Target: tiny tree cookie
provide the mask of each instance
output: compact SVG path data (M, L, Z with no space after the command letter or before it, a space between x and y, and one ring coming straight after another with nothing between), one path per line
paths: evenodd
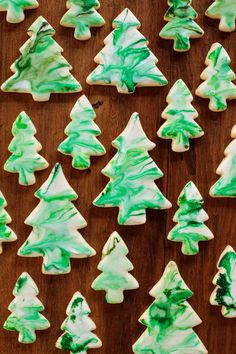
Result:
M213 284L217 286L211 295L210 300L211 305L223 306L221 311L223 316L227 318L236 318L236 253L232 247L228 245L223 252L220 257L217 267L219 271L215 276L213 280Z
M151 86L162 86L167 84L168 82L156 65L158 60L148 47L149 42L137 29L142 25L130 10L126 8L113 22L113 32L108 35L104 41L105 46L97 56L93 59L98 65L96 69L88 76L87 83L93 85L109 85L116 86L119 93L133 93L136 87Z
M41 16L32 24L27 33L31 38L20 48L21 56L11 65L11 70L14 74L1 86L2 91L7 92L26 93L30 93L35 101L49 101L51 93L67 93L80 92L82 89L80 83L70 74L71 66L62 55L63 50L52 37L55 33L55 31L49 23Z
M171 207L171 203L165 198L156 185L154 181L159 178L163 177L163 173L158 167L147 152L154 149L155 145L147 137L141 125L138 113L133 113L125 129L111 144L119 151L101 172L111 180L102 192L93 202L98 207L119 207L118 223L122 225L137 225L146 223L146 208L157 209L167 209Z
M209 105L209 109L215 112L223 111L227 109L227 99L236 99L236 86L232 82L236 77L235 73L231 70L230 66L231 60L227 52L220 43L214 43L211 47L206 59L205 63L207 67L202 73L200 77L204 82L200 84L196 91L196 95L203 98L207 98L210 100Z
M7 13L7 17L6 15L7 22L15 24L15 23L19 23L25 20L24 10L34 9L38 7L39 3L35 0L0 0L0 11L6 11Z
M105 154L106 150L96 137L101 134L101 131L94 121L96 114L92 106L84 94L83 96L79 98L72 110L70 116L72 120L65 129L65 133L68 137L59 145L58 149L61 153L72 156L72 166L77 169L86 169L90 167L90 156L100 156Z
M35 127L28 115L23 111L19 115L13 124L12 129L12 134L14 137L11 142L8 149L12 154L7 160L4 166L4 170L13 173L19 173L19 184L26 186L32 185L36 182L35 175L35 171L39 171L45 169L49 166L48 162L38 153L42 148L42 147L38 140L34 136L37 132Z
M236 9L236 4L234 0L215 0L205 12L206 16L207 16L214 19L218 19L220 20L219 27L220 30L226 32L231 32L235 30Z
M70 27L75 28L74 35L75 39L80 40L87 40L91 38L91 34L90 27L100 27L104 25L105 21L101 15L97 11L100 7L100 2L97 0L68 0L66 4L68 10L62 18L60 24L65 27Z
M167 96L167 101L168 105L162 113L162 118L167 120L159 129L157 133L160 138L167 139L172 139L172 150L176 152L184 152L190 149L189 138L197 138L201 137L204 133L202 128L193 120L198 117L198 113L191 103L194 98L186 85L180 78L173 86Z
M179 210L175 214L173 220L177 224L169 233L167 238L172 241L178 242L182 242L182 253L186 255L194 255L199 253L199 241L207 241L213 239L214 237L212 233L208 227L203 223L209 219L209 218L202 206L204 202L202 197L199 191L194 183L190 181L186 185L182 191L178 199Z
M221 176L217 182L211 187L210 192L211 197L236 197L236 125L234 125L231 132L231 136L233 140L226 148L224 152L225 157L218 167L216 173Z
M197 314L187 301L193 294L191 290L187 286L181 276L175 262L171 261L166 267L162 277L149 293L155 300L142 316L138 320L147 328L141 336L133 346L133 350L134 354L153 353L169 354L171 353L208 354L207 350L193 329L202 322Z
M126 245L121 237L117 232L113 232L109 238L103 249L102 254L102 259L99 264L98 268L102 273L96 278L92 284L92 288L95 290L106 290L106 301L111 304L118 304L124 302L124 290L130 290L137 289L139 286L137 280L128 272L133 270L133 265L126 256L129 251Z
M11 331L15 331L19 332L18 342L26 344L34 343L36 340L35 330L45 330L50 327L50 323L40 312L44 310L44 307L40 300L36 297L39 293L37 286L33 280L27 272L23 272L17 281L13 291L15 298L10 304L8 308L11 313L4 324L4 329Z
M66 318L61 327L64 332L58 339L56 343L56 347L60 349L70 351L71 354L87 354L87 349L96 349L102 347L102 342L93 332L96 328L95 324L90 317L91 311L84 297L79 293L81 292L76 292L73 296L67 308L66 313L68 317Z
M200 26L194 21L198 16L197 12L191 7L191 0L168 0L168 5L170 6L166 13L165 12L164 20L168 22L163 28L159 34L161 38L174 40L173 50L182 52L190 50L190 38L199 38L203 36L204 32Z
M1 191L0 192L0 253L1 255L3 251L2 246L3 241L4 242L12 242L16 240L17 238L16 233L15 235L14 231L7 225L10 224L12 220L10 216L5 209L7 206L7 202L3 195Z

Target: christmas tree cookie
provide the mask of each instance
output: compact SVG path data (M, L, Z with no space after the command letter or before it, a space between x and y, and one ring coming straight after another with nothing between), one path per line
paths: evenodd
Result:
M106 290L106 300L108 303L115 304L122 303L124 300L124 290L129 290L136 289L140 286L137 281L129 272L129 271L133 270L133 265L126 256L129 251L126 245L121 237L117 232L113 232L109 238L103 249L102 255L102 259L98 265L98 269L103 272L93 281L92 288L95 290Z
M198 117L198 113L192 105L193 96L184 82L180 79L174 84L169 93L167 97L167 101L168 105L162 114L162 118L167 120L160 128L157 133L160 138L167 139L172 139L172 150L176 152L184 152L188 150L190 146L189 141L190 138L197 138L201 137L204 133L202 128L193 120Z
M1 191L0 192L0 254L2 254L2 243L5 242L12 242L16 240L17 238L16 234L13 231L9 226L8 228L8 224L10 224L12 220L10 216L6 211L5 208L7 207L7 203Z
M94 60L98 65L96 69L88 76L87 83L93 85L109 85L116 86L119 93L133 93L136 87L149 86L162 86L168 83L166 79L156 66L158 60L148 47L148 41L137 29L142 25L130 10L126 8L113 22L113 32L108 35L104 41L105 46L95 58Z
M91 34L90 27L99 27L104 26L105 22L102 16L96 11L100 6L99 0L67 0L67 6L68 10L62 18L60 22L62 26L75 28L74 35L75 39L80 40L87 40L91 38Z
M12 129L12 133L14 137L9 146L8 149L12 154L5 163L4 168L6 171L19 174L19 184L26 186L34 184L36 180L33 172L45 169L48 167L48 163L38 152L43 148L39 142L34 136L37 132L35 127L27 114L23 110L19 115L13 125Z
M62 324L61 328L64 332L58 339L56 343L56 347L63 350L68 350L72 354L87 354L87 350L100 348L102 346L102 342L100 340L93 332L96 328L95 324L89 316L92 313L87 303L85 298L79 293L81 292L76 292L73 296L67 308L66 313L68 317L66 319Z
M59 145L58 149L61 153L72 156L72 166L77 169L86 169L90 167L90 156L100 156L106 153L105 149L102 144L98 141L97 137L101 132L98 126L94 122L95 117L96 119L96 114L92 106L84 94L83 96L79 98L72 110L70 115L72 122L65 128L65 133L68 137Z
M217 182L211 187L210 192L211 197L236 197L236 124L232 129L231 136L233 140L227 147L224 152L225 157L221 163L217 168L216 173L221 176Z
M219 271L213 279L213 284L217 286L211 295L210 300L211 305L223 306L221 311L223 316L227 318L236 318L236 253L231 246L227 246L221 255L217 267Z
M199 191L193 182L188 182L182 191L178 199L179 210L175 214L173 220L177 224L169 233L167 238L172 241L178 242L182 242L182 253L186 255L194 255L199 253L199 241L207 241L213 239L213 235L209 228L203 223L209 219L207 214L202 207L204 202L202 197Z
M24 10L33 9L37 8L39 5L37 1L35 0L0 0L0 11L4 11L8 12L6 18L9 23L19 23L21 22L25 19Z
M207 98L210 100L209 105L209 109L216 112L223 111L227 109L227 99L236 99L236 86L231 82L236 79L236 76L229 66L231 61L229 55L220 43L214 43L211 48L207 55L205 63L207 67L202 73L200 77L204 82L200 84L196 91L196 95L203 98Z
M196 11L191 7L191 0L168 0L168 5L170 6L166 13L165 12L164 20L169 22L163 27L160 33L160 37L164 39L169 39L174 40L173 50L182 52L190 50L190 38L199 38L203 36L204 32L198 24L194 21L198 15Z
M45 330L50 327L50 323L40 312L44 310L44 306L37 297L39 293L37 286L33 280L27 272L23 272L17 281L13 291L15 298L10 304L8 308L11 313L4 324L4 329L11 331L16 331L20 333L18 339L20 343L28 344L36 341L36 337L35 330Z
M30 38L20 49L21 55L11 66L11 70L14 74L0 87L3 91L7 92L30 93L35 101L49 101L51 93L69 93L82 91L81 86L78 81L70 74L71 66L62 55L63 50L52 37L55 33L55 31L47 21L41 16L32 24L28 31Z
M171 203L165 198L156 185L154 181L159 178L163 177L163 174L147 152L151 150L156 146L147 137L141 125L138 113L133 113L125 129L111 144L119 151L101 172L110 179L110 181L100 195L92 202L99 207L119 207L118 223L122 225L138 225L146 222L146 208L159 209L167 209L171 207Z
M46 182L38 189L35 195L41 201L24 222L34 228L28 238L18 251L18 255L28 257L43 257L43 265L42 270L44 274L64 274L70 272L70 258L82 258L94 256L95 252L89 245L77 230L82 228L87 225L86 221L72 203L78 196L68 183L64 175L60 164L57 163Z
M181 276L175 262L171 261L167 266L161 279L153 288L149 294L155 298L153 303L141 317L139 321L148 328L145 331L133 346L133 352L136 354L148 353L165 354L175 353L207 354L207 350L197 335L192 328L200 324L202 321L186 300L194 294L187 286Z
M220 30L226 32L231 32L235 30L236 9L236 4L234 0L215 0L205 12L206 16L207 16L214 19L218 19L220 20L219 27Z

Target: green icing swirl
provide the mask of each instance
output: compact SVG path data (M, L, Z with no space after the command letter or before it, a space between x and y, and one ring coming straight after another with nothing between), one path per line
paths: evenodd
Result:
M156 185L154 181L164 175L154 162L148 153L148 151L153 149L155 146L147 137L141 125L138 113L133 113L127 126L120 136L115 139L112 144L119 151L102 171L104 175L110 178L110 181L102 192L94 201L94 205L101 207L119 207L118 223L122 225L135 225L146 223L146 208L159 209L166 209L171 207L171 203L165 198Z
M31 93L35 101L49 101L51 93L62 93L77 92L81 91L81 86L77 80L71 75L70 71L72 67L61 54L63 50L55 41L52 37L55 33L55 31L47 21L41 16L40 16L28 30L28 34L31 38L20 48L21 56L11 65L11 71L15 74L7 80L1 87L2 91L9 92Z
M133 346L133 352L137 354L147 353L158 354L183 353L200 354L204 354L208 353L205 347L197 335L192 328L200 324L201 320L186 300L193 295L183 280L174 261L171 261L167 266L161 279L149 293L155 298L153 303L141 317L139 321L147 327L145 331Z
M194 255L199 253L199 241L206 241L210 240L214 237L212 233L208 227L203 223L209 219L207 213L203 210L202 206L204 202L202 197L197 188L193 182L188 182L179 196L178 201L179 209L174 216L173 221L178 223L169 233L167 238L172 241L178 242L182 242L182 253L186 255Z
M77 291L73 296L67 308L66 313L68 316L61 326L61 328L64 332L58 339L56 343L56 347L63 350L69 350L71 354L86 354L88 349L95 349L103 346L100 340L92 331L96 329L96 327L94 323L89 316L91 312L89 307L84 297Z
M33 172L45 169L48 167L47 161L38 153L42 148L41 144L38 141L34 136L36 133L35 127L27 114L23 110L19 115L16 120L13 124L12 129L12 133L14 137L9 146L8 149L12 154L5 163L4 168L6 171L14 173L19 173L19 184L26 186L34 184L36 180Z
M226 32L231 32L235 30L236 9L236 4L234 0L215 0L209 7L205 12L206 16L207 16L214 19L218 19L220 20L219 27L220 30Z
M16 234L15 234L11 228L6 225L12 222L10 221L12 221L10 216L6 211L5 209L7 205L6 199L4 197L1 191L0 192L0 255L2 252L2 243L5 242L12 242L16 240L17 238Z
M172 150L176 152L183 152L189 150L190 145L188 140L191 138L196 138L201 137L204 133L202 128L193 120L198 117L198 113L191 104L193 98L190 91L182 79L178 79L171 89L167 97L167 101L169 104L163 112L161 117L167 120L160 128L157 133L160 138L167 139L172 139Z
M19 342L26 344L32 343L36 341L36 337L35 330L44 330L50 328L50 323L40 312L44 310L44 307L37 297L39 292L37 287L35 283L28 273L24 272L18 279L14 288L13 293L15 298L10 304L8 308L12 313L7 319L4 325L4 329L19 332Z
M166 79L156 66L158 60L150 50L148 47L148 41L138 30L141 24L127 7L113 22L113 32L108 35L104 41L105 47L95 58L95 62L99 64L95 70L88 76L87 83L93 85L109 85L116 86L119 93L133 93L136 87L143 86L162 86L168 83Z
M71 201L77 199L77 195L68 183L64 175L60 164L57 163L46 182L42 186L34 195L41 199L40 203L24 222L32 226L33 230L25 242L18 251L18 255L28 257L34 257L43 256L43 266L42 270L44 274L64 274L70 272L70 258L83 258L93 256L95 251L85 240L77 230L86 226L87 224L83 217L75 207Z
M201 79L205 81L200 84L196 91L196 95L197 95L203 98L207 98L210 100L209 105L209 109L216 112L223 111L227 109L227 99L236 99L236 87L231 81L236 80L236 75L231 69L229 65L231 61L229 55L220 43L214 43L211 48L207 55L205 63L207 67L201 74Z
M168 4L170 7L165 14L164 19L168 22L163 28L160 32L160 37L166 39L173 39L174 41L173 49L176 51L188 51L190 48L190 38L198 38L203 36L204 32L198 24L194 21L197 17L196 11L190 6L192 1L190 0L168 0Z
M58 150L59 151L64 154L71 155L73 159L72 162L72 166L77 169L86 169L90 167L90 156L100 156L106 153L106 151L102 144L97 140L96 136L100 135L101 132L99 128L94 122L96 116L95 112L92 107L85 95L83 95L76 103L74 107L71 112L71 116L72 122L65 128L65 133L68 137L59 145Z
M100 6L99 0L67 0L67 6L68 10L62 18L60 22L62 26L75 28L74 35L77 40L87 40L91 38L91 34L90 27L99 27L104 26L105 22L102 16L96 11Z
M37 1L35 0L0 0L0 11L7 11L7 21L10 23L19 23L23 21L25 19L24 10L37 8L39 5Z
M116 304L120 303L124 301L124 290L131 290L136 289L140 286L137 281L129 272L129 271L133 270L133 266L126 256L129 251L126 245L123 240L117 232L113 232L109 238L103 249L102 255L102 259L99 264L98 269L103 272L96 278L92 284L92 288L95 290L106 290L106 301L112 304Z

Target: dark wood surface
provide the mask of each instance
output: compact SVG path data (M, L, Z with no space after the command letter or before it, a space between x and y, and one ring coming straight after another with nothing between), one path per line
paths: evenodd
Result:
M161 40L158 34L164 24L163 17L168 5L163 0L101 0L101 14L106 18L106 25L100 29L94 30L92 39L83 43L73 39L73 30L60 27L59 21L65 11L65 0L41 0L37 10L27 12L25 21L17 26L6 23L4 13L0 13L0 51L1 83L10 76L10 65L19 55L19 47L28 39L26 30L39 15L43 15L56 29L55 39L64 49L64 55L73 66L73 73L80 81L87 96L93 104L99 101L96 121L102 131L101 140L107 150L107 155L93 159L91 169L83 172L72 169L71 159L57 152L57 147L64 137L63 131L69 120L69 113L79 95L75 94L61 95L52 95L50 101L45 103L34 102L30 95L0 93L0 187L8 202L8 211L13 218L12 227L18 236L17 242L4 245L4 252L0 257L0 328L9 314L7 307L13 298L12 289L19 275L24 271L29 272L38 285L40 292L39 297L45 305L44 313L51 323L51 329L37 332L37 342L32 345L18 344L16 332L10 332L0 329L0 354L11 354L31 353L35 354L60 353L54 346L57 338L61 333L60 326L65 317L65 309L74 292L78 290L86 297L92 311L92 316L97 326L96 332L103 342L103 348L90 353L117 354L132 354L132 345L146 328L137 322L139 317L153 300L148 293L161 276L165 266L170 259L176 261L183 277L194 293L190 303L203 321L196 331L211 354L231 354L235 352L236 340L235 331L236 319L226 319L221 315L219 307L209 305L209 297L213 288L211 283L216 270L216 261L227 244L236 247L235 234L236 230L235 199L213 199L208 195L209 188L217 178L215 171L223 156L224 149L230 141L230 132L235 120L236 101L231 101L225 113L213 113L208 110L208 101L195 96L193 103L199 113L198 123L205 129L205 137L192 141L190 151L180 155L171 151L169 141L157 139L156 132L161 122L161 113L166 105L165 98L171 86L177 79L182 78L193 92L200 82L199 76L204 67L205 57L212 43L218 41L222 43L232 58L232 68L236 73L236 33L225 34L218 31L218 22L205 18L204 13L211 1L195 1L193 5L199 14L198 23L206 30L203 39L191 40L191 50L186 53L175 53L172 49L172 41ZM147 224L136 227L120 227L117 223L117 210L92 207L92 202L108 181L100 172L115 152L110 143L125 127L130 116L135 111L139 112L144 129L151 140L158 144L151 155L166 175L156 183L174 206L168 211L148 211ZM75 203L89 225L80 232L97 251L97 256L83 260L72 260L72 272L64 276L46 276L41 273L42 258L21 258L15 254L32 229L24 224L24 220L38 203L33 194L48 176L53 166L57 161L61 162L68 181L79 194L79 198ZM129 7L142 23L141 31L150 41L150 47L159 59L159 67L169 81L169 85L162 88L139 88L134 95L119 95L114 87L95 86L89 87L84 80L94 67L93 57L103 48L103 40L111 30L111 22L125 7ZM191 257L182 256L180 244L168 241L165 236L173 225L172 218L177 208L176 201L181 190L190 179L195 182L205 199L205 208L210 217L208 224L216 238L201 245L200 255ZM126 293L125 302L120 305L106 305L104 292L94 292L90 285L98 273L96 267L100 259L102 247L113 230L119 231L130 249L129 257L135 268L133 273L140 283L140 289ZM50 168L37 174L37 184L27 188L19 186L16 175L3 172L3 165L9 155L7 147L11 139L11 126L16 117L22 110L26 111L37 127L37 136L43 147L42 154L50 162Z

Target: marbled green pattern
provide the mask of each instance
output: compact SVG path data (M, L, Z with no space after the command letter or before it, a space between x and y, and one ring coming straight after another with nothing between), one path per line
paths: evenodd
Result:
M0 11L7 11L7 15L6 17L8 22L11 23L19 23L23 21L25 19L24 10L37 8L39 5L37 1L35 0L0 0Z
M196 95L197 95L203 98L207 98L210 100L209 105L209 109L216 112L223 111L227 109L227 99L236 99L236 87L231 81L235 80L236 76L229 66L231 62L230 58L228 54L224 48L220 43L214 43L211 47L206 59L205 63L207 67L202 73L200 77L204 82L200 84L196 91Z
M192 105L193 96L186 85L183 80L179 79L175 83L167 96L167 101L168 105L162 113L162 118L167 120L159 129L157 133L160 138L167 139L172 139L172 150L176 152L184 152L188 150L190 146L189 141L190 138L196 138L201 137L204 133L202 128L193 120L198 117L198 113Z
M136 87L147 86L162 86L168 83L166 79L156 66L158 60L148 47L148 41L138 30L141 24L127 7L113 22L113 32L108 35L104 41L105 46L98 55L94 59L98 66L87 78L87 83L93 85L109 85L116 86L119 93L133 93Z
M86 169L90 167L90 156L100 156L106 153L106 150L96 137L96 136L100 135L101 132L98 126L94 122L95 117L96 119L96 114L92 106L84 94L83 96L79 98L72 110L70 116L72 120L65 129L65 133L68 137L59 145L58 149L61 153L72 156L72 166L77 169Z
M34 172L48 168L48 163L38 152L43 148L39 142L34 136L37 132L32 122L27 114L23 110L19 115L13 124L12 129L12 133L14 137L9 146L8 149L12 154L5 163L4 168L6 171L19 174L19 184L26 186L34 184L36 181L35 177Z
M63 50L52 37L55 33L55 31L47 21L41 16L32 24L28 31L30 38L20 49L21 55L11 66L11 70L14 74L0 87L3 91L7 92L30 93L35 101L49 101L51 93L69 93L81 91L81 86L77 80L71 75L70 71L72 68L71 66L62 55Z
M221 176L217 182L211 187L210 192L211 197L236 197L236 124L232 129L231 136L233 140L227 147L224 152L225 157L218 167L216 173Z
M219 271L213 279L213 284L217 286L211 295L210 299L210 303L213 305L222 306L222 315L228 318L236 318L236 253L233 248L229 244L225 249L221 255L217 267Z
M102 254L102 259L99 264L98 268L102 273L96 278L92 284L92 288L95 290L106 290L106 302L113 304L118 304L124 302L124 290L131 290L136 289L140 286L137 281L129 272L129 271L133 270L133 265L126 256L129 252L128 248L121 237L117 232L113 232L109 238L103 249Z
M0 192L0 254L2 254L2 243L5 242L12 242L16 240L17 238L16 234L15 234L11 228L7 226L12 221L10 216L6 211L5 209L7 205L6 199L4 197L1 191Z
M208 354L207 350L197 335L192 328L200 324L201 320L186 300L193 295L192 291L188 288L181 276L175 263L172 261L168 263L161 279L149 293L155 298L153 303L141 317L139 321L147 327L145 331L133 346L133 352L136 354L168 354L172 353L181 354L185 353L192 354Z
M26 225L30 225L34 228L28 238L18 251L18 255L28 257L43 257L43 266L42 270L44 274L64 274L70 272L70 258L83 258L93 256L96 252L85 240L77 230L86 226L86 221L72 203L78 196L67 181L64 175L60 164L57 163L46 181L34 195L41 200L38 205L25 221Z
M178 51L188 51L190 48L190 38L198 38L203 36L204 32L198 24L194 21L198 16L195 10L191 6L191 0L168 0L168 5L170 6L165 15L164 19L169 22L164 26L159 34L161 38L174 40L173 50Z
M182 253L186 255L194 255L199 253L199 241L206 241L210 240L214 237L212 233L208 227L203 223L209 219L207 213L203 210L202 206L204 202L202 197L199 191L193 182L188 182L182 191L178 199L179 210L175 214L173 220L177 224L169 233L167 238L172 241L178 242L182 242Z
M62 324L61 328L64 332L58 339L56 343L56 347L63 350L69 350L71 354L86 354L88 349L95 349L103 346L100 340L93 332L96 328L95 324L89 316L91 311L84 297L77 291L73 296L67 308L66 313L68 317L66 319Z
M75 39L80 40L87 40L91 38L91 34L90 27L99 27L104 26L105 22L102 16L96 11L100 6L100 2L97 0L67 0L67 6L68 10L62 18L60 22L62 26L75 28L74 35Z
M236 10L236 4L235 0L215 0L209 7L205 12L206 16L207 16L214 19L218 19L220 20L219 27L220 30L226 32L231 32L235 30Z
M35 283L28 273L23 272L17 281L13 291L15 298L10 304L8 308L11 313L4 324L4 329L11 331L16 331L20 333L18 339L20 343L28 344L36 341L36 337L35 330L44 330L50 328L50 323L40 312L44 310L44 306L37 297L39 292L37 287Z
M110 178L110 181L100 195L94 201L94 205L101 207L119 207L118 223L122 225L136 225L146 223L146 208L159 209L166 209L171 207L171 203L165 198L156 185L154 181L164 175L147 152L151 150L156 146L147 137L141 125L138 113L133 113L125 130L111 143L118 151L113 158L102 171L104 175Z

